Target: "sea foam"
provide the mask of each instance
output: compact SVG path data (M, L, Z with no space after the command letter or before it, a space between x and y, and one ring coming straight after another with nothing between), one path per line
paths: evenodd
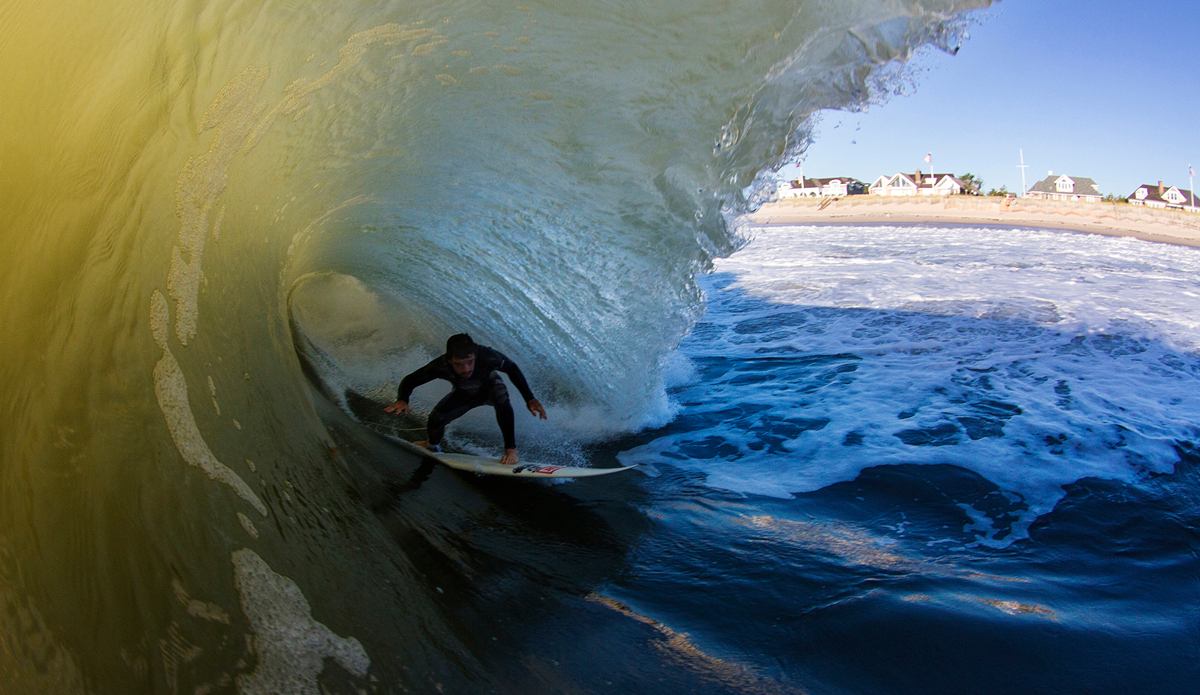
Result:
M739 492L786 497L856 478L867 467L894 464L951 464L973 471L1000 488L985 510L969 510L981 543L1003 545L1023 536L1036 517L1052 510L1070 484L1089 476L1133 483L1175 469L1178 444L1196 439L1200 404L1193 382L1200 373L1200 325L1192 310L1199 291L1200 251L1131 240L1017 229L830 226L761 228L747 248L716 264L715 272L703 279L709 310L679 351L697 367L694 379L673 394L684 405L679 419L655 441L621 455L622 462L666 461L704 474L709 485Z

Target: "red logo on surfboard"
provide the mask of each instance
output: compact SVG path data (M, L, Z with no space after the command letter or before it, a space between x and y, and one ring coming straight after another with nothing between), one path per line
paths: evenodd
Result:
M524 464L513 469L515 473L525 473L549 475L563 468L560 466L541 466L534 464Z

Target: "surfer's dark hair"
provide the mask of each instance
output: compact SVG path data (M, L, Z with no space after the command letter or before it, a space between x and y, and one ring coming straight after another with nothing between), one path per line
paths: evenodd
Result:
M476 353L476 344L468 334L463 333L451 336L447 341L446 346L446 352L449 358L454 359L460 359L468 357Z

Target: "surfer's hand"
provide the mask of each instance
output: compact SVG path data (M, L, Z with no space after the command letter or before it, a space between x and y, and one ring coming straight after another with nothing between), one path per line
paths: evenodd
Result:
M500 464L505 465L515 465L518 461L517 449L506 449L504 454L500 460Z
M409 407L407 401L400 401L398 400L384 408L384 412L393 413L404 415L408 415Z
M527 407L530 413L544 420L548 418L543 407L537 399L532 399L527 402Z

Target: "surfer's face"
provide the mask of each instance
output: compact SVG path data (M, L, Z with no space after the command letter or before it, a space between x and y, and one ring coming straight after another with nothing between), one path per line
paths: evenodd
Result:
M475 364L475 355L471 354L461 358L450 358L449 362L457 375L463 378L470 377L473 372Z

